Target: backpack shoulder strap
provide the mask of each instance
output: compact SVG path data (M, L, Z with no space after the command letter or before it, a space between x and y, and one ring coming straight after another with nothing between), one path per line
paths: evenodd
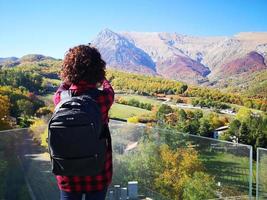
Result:
M94 100L96 101L98 96L99 96L99 90L97 88L94 88L90 89L83 93L82 95L86 95L90 97Z
M65 90L61 92L60 95L60 101L56 106L54 110L54 112L57 112L58 110L63 104L71 99L73 95L72 94L71 90Z
M73 96L71 90L65 90L61 92L60 95L60 100L63 101L67 99L69 99Z

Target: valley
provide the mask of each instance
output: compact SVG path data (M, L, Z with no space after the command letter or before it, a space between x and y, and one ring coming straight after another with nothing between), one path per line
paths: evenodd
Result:
M252 190L252 169L248 164L252 159L256 160L256 149L260 147L267 148L267 91L265 86L267 82L266 58L265 39L265 34L252 33L249 38L244 34L231 37L211 37L201 38L176 34L158 33L116 33L110 30L103 30L93 42L100 50L107 63L106 77L111 83L115 91L115 101L109 113L111 123L114 153L114 168L116 172L114 176L113 184L127 184L127 181L134 179L139 181L142 193L148 195L145 190L158 191L162 195L171 199L178 198L175 194L186 195L185 189L190 188L191 194L195 194L195 187L205 178L207 185L198 187L198 191L207 191L205 197L248 195ZM38 54L32 54L17 58L0 58L0 129L30 128L24 142L30 141L45 152L47 147L47 123L54 110L53 95L61 82L58 75L62 64L62 60ZM24 147L19 151L26 170L29 162L34 163L42 159L37 154L30 157L23 155L29 148ZM32 181L41 181L42 177L47 177L54 184L51 177L47 174L48 160L43 163L40 179L32 177ZM181 176L178 181L171 178L175 170L179 170L179 174L191 173L189 178ZM0 170L1 177L5 175L6 164L2 164ZM47 187L47 191L53 196L58 192ZM25 192L26 183L21 183L22 187L20 191ZM177 159L185 160L183 164L176 163ZM37 174L41 172L33 168L28 168ZM6 147L0 150L0 155L4 158L1 152L5 152ZM40 189L38 184L33 184L36 190ZM173 188L171 192L167 187Z

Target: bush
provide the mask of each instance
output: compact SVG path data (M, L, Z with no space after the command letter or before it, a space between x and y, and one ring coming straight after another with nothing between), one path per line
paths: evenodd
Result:
M138 123L139 121L138 117L136 116L134 116L129 118L128 117L127 122L132 123Z
M183 199L188 200L207 199L215 198L217 196L215 195L216 185L214 179L214 178L203 172L195 172L192 178L188 179L187 180L184 187L185 187L184 191L183 192Z
M28 127L33 123L33 119L31 117L24 115L20 116L22 117L18 117L18 123L19 127L23 128L27 128Z
M151 111L153 106L151 105L153 104L148 103L144 103L132 98L133 99L131 99L128 101L120 97L115 100L116 102L117 103L131 106L140 108L144 109L149 110Z
M43 107L39 108L36 112L36 116L38 117L41 117L47 115L52 115L53 112L51 108L47 107Z
M43 133L41 133L41 146L42 146L46 148L48 148L47 137L48 139L48 129L45 129Z
M47 122L43 119L37 118L39 119L35 119L30 127L30 130L33 135L34 140L38 142L40 144L46 144L44 143L43 142L43 135L45 131L46 128L47 130Z

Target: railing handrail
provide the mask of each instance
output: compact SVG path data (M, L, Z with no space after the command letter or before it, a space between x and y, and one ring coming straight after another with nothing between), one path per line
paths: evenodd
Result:
M267 149L266 148L259 147L256 149L262 150L260 151L264 150L262 151L267 151Z
M23 130L27 130L30 128L14 128L16 129L11 129L1 130L0 133L5 132L10 132Z
M157 130L162 130L166 131L180 133L178 134L188 135L192 137L200 138L213 141L218 142L226 143L234 145L243 146L248 148L249 149L253 147L250 145L239 143L232 142L228 141L222 140L217 139L203 136L191 134L178 131L172 130L167 128L153 127L145 127L147 128ZM30 128L16 128L14 129L9 129L0 131L0 133L5 132L17 131L22 130L26 130ZM257 148L259 149L267 151L267 149L263 148Z
M166 131L179 133L184 135L188 135L194 137L200 138L213 141L218 142L226 143L234 145L243 146L249 148L247 149L251 149L253 147L250 145L239 143L238 143L222 140L217 139L208 137L202 136L186 133L185 133L178 131L172 130L167 128L153 127L146 127L148 128L156 130L166 130Z

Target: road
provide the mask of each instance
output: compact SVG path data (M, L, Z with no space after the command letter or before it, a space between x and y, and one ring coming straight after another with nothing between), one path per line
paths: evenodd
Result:
M214 110L215 109L204 107L196 106L190 105L192 104L178 103L176 104L170 103L170 100L167 100L165 101L161 104L165 104L171 106L175 106L179 108L192 109L199 109L208 111L213 112ZM223 114L226 114L235 116L237 114L230 109L220 109L219 112Z

